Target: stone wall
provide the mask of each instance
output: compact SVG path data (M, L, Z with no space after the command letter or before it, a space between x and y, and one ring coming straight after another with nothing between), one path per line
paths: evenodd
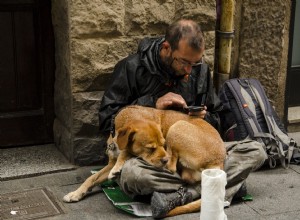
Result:
M56 116L54 124L55 143L71 162L81 165L85 165L98 161L105 163L105 138L98 133L98 109L103 92L107 86L114 66L119 60L136 51L138 42L145 36L163 35L166 27L175 20L182 18L190 18L201 23L206 37L206 50L205 59L212 66L214 61L216 6L215 1L207 0L143 0L117 0L113 1L103 0L86 1L82 0L52 0L52 9L56 51L55 112Z
M289 26L290 13L291 7L291 1L281 0L267 1L269 0L244 0L242 1L236 1L235 30L234 47L232 67L233 76L238 77L250 77L259 79L265 88L267 94L271 101L274 105L278 114L283 118L284 110L285 87L287 70Z

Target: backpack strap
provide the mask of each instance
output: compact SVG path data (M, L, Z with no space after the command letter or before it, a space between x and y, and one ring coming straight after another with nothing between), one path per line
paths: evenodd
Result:
M277 143L276 139L274 137L272 132L268 133L262 132L261 126L259 124L257 120L256 111L253 102L252 98L245 88L250 88L251 92L258 104L261 108L265 118L266 112L266 103L262 101L261 96L252 90L256 91L255 87L261 88L260 85L256 85L256 81L249 83L249 79L240 79L235 82L237 87L241 90L239 98L242 100L243 105L242 105L245 112L248 112L249 118L243 118L248 120L250 126L247 126L247 129L250 135L259 142L262 143L265 148L265 150L269 152L268 157L269 164L270 168L276 167L276 158L278 154L283 166L286 167L285 159L285 155L281 145L281 143ZM267 120L268 131L272 131L273 130ZM252 84L254 82L255 88L253 88ZM275 146L279 145L279 149ZM276 154L273 152L277 152ZM259 98L256 97L259 96Z
M249 86L254 94L256 99L260 106L266 121L268 128L269 132L273 137L270 142L269 145L270 148L273 148L273 150L277 149L282 165L286 168L287 168L292 156L295 144L295 141L291 138L288 137L278 126L272 114L272 107L268 101L268 100L261 98L263 97L267 97L259 81L255 79L249 79L250 83L248 82ZM284 153L284 151L287 151L287 153ZM288 148L285 150L284 147Z

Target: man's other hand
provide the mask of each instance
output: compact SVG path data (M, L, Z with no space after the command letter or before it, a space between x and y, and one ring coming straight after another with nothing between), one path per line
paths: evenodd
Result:
M172 106L173 107L177 107L182 108L187 107L186 103L182 96L171 92L170 92L157 99L156 106L157 109L167 109L167 108Z

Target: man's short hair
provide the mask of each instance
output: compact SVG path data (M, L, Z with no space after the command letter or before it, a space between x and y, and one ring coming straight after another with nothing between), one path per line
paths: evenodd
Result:
M204 38L203 33L200 26L195 22L191 20L180 20L170 25L166 31L165 40L168 41L172 49L173 50L174 50L178 49L178 45L180 40L183 39L187 39L188 45L196 50L199 50L204 48Z

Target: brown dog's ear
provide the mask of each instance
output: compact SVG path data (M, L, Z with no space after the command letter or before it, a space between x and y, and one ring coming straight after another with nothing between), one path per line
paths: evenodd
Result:
M126 149L128 145L132 142L133 138L134 135L136 131L131 127L130 126L126 126L126 127L121 128L118 130L117 143L119 147L120 150L122 150Z

